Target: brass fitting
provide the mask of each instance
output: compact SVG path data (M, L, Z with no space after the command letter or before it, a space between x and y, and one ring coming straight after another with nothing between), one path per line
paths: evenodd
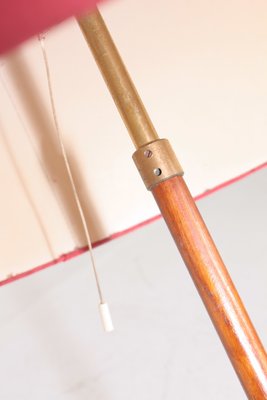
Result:
M133 155L133 159L142 178L148 190L152 190L155 185L168 179L174 176L183 176L183 171L169 142L167 139L159 139L140 147Z

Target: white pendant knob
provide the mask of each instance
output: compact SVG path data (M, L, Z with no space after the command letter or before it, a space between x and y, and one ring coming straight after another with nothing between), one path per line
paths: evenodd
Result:
M109 308L107 303L100 303L99 307L100 311L101 318L104 329L106 332L110 332L114 330L114 329L110 312Z

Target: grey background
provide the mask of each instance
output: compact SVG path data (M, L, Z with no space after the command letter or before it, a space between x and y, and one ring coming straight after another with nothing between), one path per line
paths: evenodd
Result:
M143 228L95 249L95 256L105 295L111 309L116 330L109 335L102 331L97 308L97 294L87 253L72 260L45 270L0 288L0 400L152 400L194 399L217 400L224 399L243 400L245 396L197 293L162 219ZM198 205L232 276L263 342L267 346L267 298L266 294L267 276L267 169L264 169L199 201Z

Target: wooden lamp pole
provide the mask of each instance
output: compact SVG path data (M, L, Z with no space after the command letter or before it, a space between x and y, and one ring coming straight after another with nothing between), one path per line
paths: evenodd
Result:
M237 374L249 399L267 399L267 356L254 328L204 222L182 177L183 172L167 140L159 138L113 42L100 13L97 11L79 18L78 22L89 45L137 150L132 156L147 187L152 192L186 265L198 291Z

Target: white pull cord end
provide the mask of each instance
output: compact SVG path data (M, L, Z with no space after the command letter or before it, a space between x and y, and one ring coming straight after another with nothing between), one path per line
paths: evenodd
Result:
M101 319L102 321L103 327L106 333L107 332L112 332L114 329L110 312L109 308L107 303L100 303L99 306Z

